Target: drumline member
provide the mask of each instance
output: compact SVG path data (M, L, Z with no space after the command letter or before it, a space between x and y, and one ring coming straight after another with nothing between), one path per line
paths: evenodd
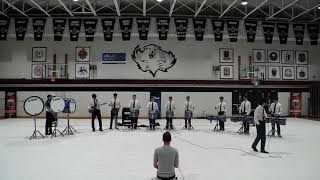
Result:
M278 102L278 98L275 98L273 103L271 104L269 108L269 112L270 112L272 117L279 117L281 115L282 111L282 105ZM277 133L279 137L281 137L280 124L276 123L277 127ZM272 136L276 135L275 134L275 123L272 123Z
M148 112L149 118L149 126L150 130L155 130L155 118L153 119L152 120L149 114L152 113L156 113L158 110L158 105L155 101L155 96L153 96L152 95L151 100L147 105Z
M92 109L91 116L92 114L92 129L93 133L95 130L95 126L94 121L95 121L95 117L97 117L99 124L99 130L102 131L103 131L102 128L102 124L100 108L100 103L96 96L96 94L92 94L92 99L90 101L89 109Z
M224 101L224 97L221 96L220 99L220 103L219 101L218 105L214 108L220 110L218 111L218 115L223 116L221 115L225 115L226 111L227 111L226 104ZM222 131L224 131L224 122L219 120L219 124L221 132Z
M115 129L118 129L117 124L118 113L121 106L120 104L120 100L117 97L117 93L115 93L114 92L112 100L111 98L109 104L109 105L111 108L110 126L109 129L112 129L113 120L115 124Z
M244 99L241 104L240 109L242 115L247 115L248 117L251 111L251 103L252 102L248 101L247 96L244 96ZM244 129L244 133L250 134L249 133L249 127L250 129L249 123L245 122L243 122Z
M46 117L45 130L45 134L47 135L51 135L52 133L52 123L54 120L55 119L54 114L51 109L50 106L50 102L52 98L52 95L47 95L47 99L45 103L46 111Z
M177 149L171 146L170 145L171 139L171 135L168 131L163 134L163 140L164 144L163 146L156 149L154 153L154 161L153 165L157 170L157 178L161 180L171 180L176 179L175 174L175 168L179 168L179 154Z
M187 95L186 100L184 104L185 114L185 126L186 130L188 126L187 127L188 123L190 128L191 126L191 116L190 118L186 117L188 111L189 112L192 114L194 109L194 107L191 101L190 100L190 96L188 96Z
M137 129L138 118L139 114L139 110L141 106L140 105L138 100L137 99L135 94L133 95L132 96L132 100L130 100L129 104L130 110L131 112L136 111L137 113L137 117L131 117L132 125L132 129Z
M260 140L261 140L261 153L267 153L269 152L265 151L266 133L266 129L265 124L266 124L265 119L267 116L267 114L264 108L264 107L266 104L267 103L263 100L262 99L260 103L259 101L259 106L255 109L254 114L254 121L256 125L257 133L257 135L251 147L254 151L258 152L257 148L256 147Z
M175 104L173 100L172 102L172 97L170 96L168 101L165 107L166 109L166 115L168 112L172 112L173 113L175 109ZM167 117L167 114L166 117L166 121L167 119L166 125L166 129L173 129L173 125L172 118L174 117Z

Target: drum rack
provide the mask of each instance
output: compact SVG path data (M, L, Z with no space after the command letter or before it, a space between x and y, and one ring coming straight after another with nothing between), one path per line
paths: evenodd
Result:
M67 126L62 132L62 134L65 133L69 135L72 135L77 132L70 124L69 112L68 114L67 112Z
M34 118L34 129L33 133L29 139L29 140L34 139L38 138L37 137L37 133L39 133L39 135L43 138L45 138L39 130L37 130L36 122L36 118Z

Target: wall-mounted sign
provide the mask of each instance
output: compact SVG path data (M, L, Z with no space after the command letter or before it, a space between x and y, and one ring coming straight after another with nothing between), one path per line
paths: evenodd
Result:
M124 53L103 53L102 56L102 64L125 64L126 62L126 54Z

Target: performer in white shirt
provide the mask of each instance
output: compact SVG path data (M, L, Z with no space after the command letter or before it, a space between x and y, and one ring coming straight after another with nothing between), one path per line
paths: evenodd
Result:
M282 112L282 105L278 102L278 98L277 97L273 100L275 101L270 105L269 109L269 113L271 113L271 116L274 117L280 117L280 116ZM281 137L280 124L277 123L277 133L279 137ZM272 136L276 135L275 134L275 123L272 123Z
M241 104L240 109L241 114L244 115L249 116L249 115L251 111L251 105L250 101L248 101L247 97L245 94L244 99ZM249 133L249 123L245 122L243 122L244 129L244 133L250 134Z
M191 129L192 128L191 121L192 116L194 108L194 107L191 101L190 100L190 96L188 96L187 95L186 100L184 104L185 116L185 127L183 128L188 129ZM189 128L188 127L189 124Z
M256 125L257 133L257 135L251 147L252 147L253 150L257 152L258 151L256 147L260 140L261 140L261 153L267 153L269 152L265 151L266 133L266 129L265 124L266 124L265 119L267 116L264 106L266 105L266 102L263 100L262 99L260 103L259 101L259 106L255 109L254 114L254 121Z
M219 99L220 99L220 101L215 108L216 109L218 110L218 115L222 115L221 116L225 115L226 111L227 111L226 104L224 101L224 97L221 96ZM224 131L224 123L223 121L219 121L219 126L221 131Z
M117 124L118 113L121 106L120 103L119 99L117 97L117 93L115 93L114 92L113 97L114 98L110 99L109 105L111 108L111 112L110 127L109 129L112 129L112 124L114 119L115 126L115 129L118 129Z
M148 112L149 118L149 126L150 130L155 130L155 121L156 117L154 116L155 117L150 117L153 115L157 115L155 114L158 110L158 105L155 101L155 96L153 96L152 95L151 100L147 105Z
M174 129L173 126L172 120L173 118L175 108L175 104L173 100L172 102L172 98L170 95L169 100L166 105L165 107L166 109L166 121L167 119L166 125L166 129Z
M95 124L94 126L95 117L99 118L98 119L99 125L99 130L102 131L102 124L100 108L100 103L96 96L96 94L92 94L92 100L91 98L89 107L92 117L92 130L94 133L95 129Z
M132 100L130 100L129 105L131 113L131 115L133 115L135 116L131 116L132 125L132 129L137 129L138 119L139 114L139 110L141 107L138 100L137 99L135 94L133 95L132 96Z

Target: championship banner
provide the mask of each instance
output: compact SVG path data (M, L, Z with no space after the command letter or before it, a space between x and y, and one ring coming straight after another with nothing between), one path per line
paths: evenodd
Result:
M290 95L290 115L294 116L295 117L300 117L301 115L302 103L301 105L302 101L301 98L302 100L301 92L291 92Z
M275 23L273 22L262 22L262 25L265 39L265 43L268 44L272 44L274 32L275 27Z
M257 21L245 21L244 24L245 22L245 26L247 37L247 41L250 42L254 42L255 40L257 25Z
M159 40L166 40L167 38L167 36L169 28L170 18L156 18L158 31L159 35Z
M308 24L307 27L309 35L311 45L316 45L318 44L319 30L319 24Z
M138 28L139 36L140 40L147 40L148 36L148 34L150 23L150 19L152 18L136 18L136 20Z
M181 41L185 40L186 38L186 34L188 23L188 19L182 18L176 18L174 19L175 21L176 31L178 40Z
M229 20L228 19L227 24L228 32L230 40L230 42L237 42L238 33L239 21Z
M294 36L295 34L296 41L296 45L303 45L304 33L305 28L305 24L293 24Z
M280 44L287 44L288 33L289 25L288 23L277 23L277 28L279 36Z
M5 118L16 118L16 114L17 110L16 105L17 99L17 95L16 91L6 91L5 94Z
M63 36L64 31L66 22L66 19L53 19L53 23L54 35L54 41L61 41Z
M6 40L9 26L10 20L11 19L0 19L0 40Z
M103 19L101 20L103 29L104 36L104 40L107 41L112 41L114 28L115 20L116 19L111 18L113 19Z
M28 23L28 19L26 18L16 18L15 21L16 38L16 40L24 40L27 28Z
M193 19L193 23L194 29L195 37L197 41L203 41L204 32L205 32L206 23L206 19Z
M216 41L222 41L223 37L224 25L224 21L222 20L212 20L213 29L215 40Z
M43 34L46 22L46 19L42 18L34 18L32 24L33 24L34 36L34 40L37 41L42 41Z
M125 41L131 40L130 39L131 35L132 27L133 18L121 18L120 20L119 18L120 27L122 35L122 39Z
M94 39L94 37L96 29L97 19L84 19L85 36L87 42L88 41L93 41Z
M69 21L69 26L70 36L70 40L73 41L78 41L80 31L82 20L80 19L71 19L67 20Z

